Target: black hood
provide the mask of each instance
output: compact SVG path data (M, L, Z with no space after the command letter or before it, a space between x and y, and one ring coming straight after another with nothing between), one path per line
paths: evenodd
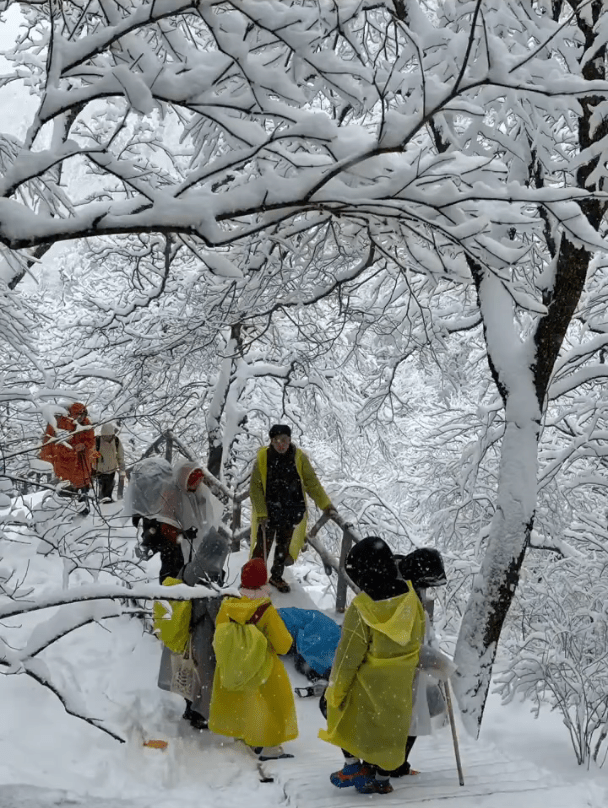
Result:
M410 580L416 589L435 587L445 585L447 581L443 562L440 552L433 548L420 548L404 556L396 556L399 571L404 580Z
M371 536L360 541L350 551L345 562L345 571L355 585L376 601L383 600L408 592L407 584L398 578L398 571L395 559L391 550L384 540L379 537Z

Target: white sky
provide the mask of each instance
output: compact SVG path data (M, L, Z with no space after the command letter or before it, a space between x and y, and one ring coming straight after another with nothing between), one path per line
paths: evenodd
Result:
M12 83L0 89L0 122L1 132L18 136L23 136L29 124L30 116L35 107L36 99L30 96L28 90L20 83ZM11 48L14 43L19 26L20 15L16 7L12 6L6 13L0 16L0 53ZM6 76L8 71L8 64L5 59L0 56L0 76Z

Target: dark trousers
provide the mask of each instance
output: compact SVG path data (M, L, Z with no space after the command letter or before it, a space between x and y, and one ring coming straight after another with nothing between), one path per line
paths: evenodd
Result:
M96 476L99 482L99 499L112 498L115 480L115 471L110 473L101 473Z
M175 578L179 578L184 565L183 553L180 546L169 541L163 539L160 549L161 567L159 575L159 583L163 583L164 579L169 576Z
M261 525L258 529L256 543L251 557L256 558L268 559L269 554L274 542L275 544L275 551L273 563L270 573L270 577L280 581L283 576L285 564L285 560L289 551L289 547L294 530L294 526L290 525L278 525L268 521L264 529Z

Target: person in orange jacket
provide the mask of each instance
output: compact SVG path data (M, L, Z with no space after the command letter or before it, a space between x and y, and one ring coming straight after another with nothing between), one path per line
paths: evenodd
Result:
M94 430L89 419L86 405L75 401L68 407L68 415L58 415L55 420L56 426L49 424L44 435L40 458L52 464L57 479L70 483L62 489L67 493L78 493L78 500L82 505L80 510L84 514L89 513L88 492L91 486L91 474L97 456Z

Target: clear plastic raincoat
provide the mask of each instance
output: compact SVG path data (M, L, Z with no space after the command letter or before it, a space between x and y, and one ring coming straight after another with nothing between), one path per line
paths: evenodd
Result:
M185 561L189 561L196 551L203 536L210 528L217 528L220 524L223 506L204 483L200 482L195 491L188 491L187 482L192 472L200 468L197 464L187 460L179 461L173 468L164 458L152 457L141 461L133 469L125 497L123 515L134 516L138 515L174 526L182 533L192 528L197 528L197 535L193 542L191 553L189 542L181 542Z

